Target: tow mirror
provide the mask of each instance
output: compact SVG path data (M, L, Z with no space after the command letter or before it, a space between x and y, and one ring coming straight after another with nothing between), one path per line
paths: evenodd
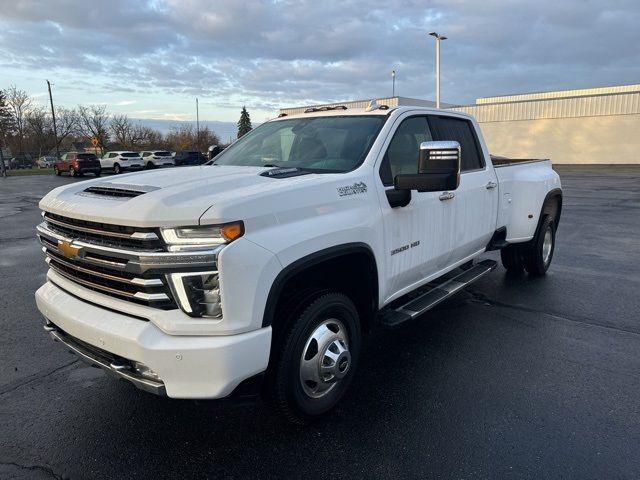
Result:
M457 141L434 141L421 143L420 148L418 174L398 174L394 180L394 186L396 190L416 190L420 192L441 191L458 189L461 159L461 147Z

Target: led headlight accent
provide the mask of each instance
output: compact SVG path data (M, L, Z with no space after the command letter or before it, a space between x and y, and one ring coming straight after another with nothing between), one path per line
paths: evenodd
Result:
M220 293L218 272L199 272L195 273L177 273L166 275L174 296L183 311L191 316L196 317L222 318L222 313Z
M233 222L222 225L198 227L189 227L165 228L161 229L162 236L167 243L171 245L206 246L215 246L228 243L240 237L244 234L244 226L242 222Z

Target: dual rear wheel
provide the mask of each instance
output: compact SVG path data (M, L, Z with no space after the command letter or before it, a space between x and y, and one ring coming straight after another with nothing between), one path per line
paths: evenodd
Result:
M532 241L522 244L512 244L506 247L501 250L501 258L503 266L511 273L520 273L525 269L530 274L536 276L541 276L545 275L551 263L553 257L555 246L555 232L556 228L554 220L550 215L546 215L543 219L538 232Z

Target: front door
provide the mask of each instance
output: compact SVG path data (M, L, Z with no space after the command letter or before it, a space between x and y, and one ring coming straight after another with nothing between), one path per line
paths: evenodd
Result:
M419 147L421 142L433 140L426 115L417 116L408 114L399 118L399 125L387 146L380 168L380 177L383 187L380 200L383 212L386 278L387 282L383 289L384 301L394 298L419 286L426 278L435 274L447 266L451 251L452 219L454 208L453 202L439 199L443 192L411 192L411 200L407 206L391 208L384 190L393 189L394 175L408 173L418 173Z

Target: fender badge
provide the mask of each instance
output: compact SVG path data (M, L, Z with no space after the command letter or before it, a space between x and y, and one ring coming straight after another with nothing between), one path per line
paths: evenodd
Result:
M58 241L58 248L65 257L72 258L77 257L81 250L81 247L76 247L70 244L72 242L64 241Z

